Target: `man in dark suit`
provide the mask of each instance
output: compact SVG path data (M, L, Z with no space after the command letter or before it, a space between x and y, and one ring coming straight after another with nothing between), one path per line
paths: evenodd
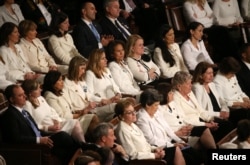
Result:
M50 2L50 0L21 0L20 3L20 7L25 19L28 19L33 21L37 24L38 28L38 32L47 31L49 30L49 27L55 15L59 12L60 12L60 7L55 4Z
M77 49L84 57L88 58L90 53L93 49L102 48L108 45L108 43L112 40L114 40L112 36L105 35L107 36L102 36L100 35L102 30L101 29L100 25L95 22L94 22L96 15L97 12L93 3L89 2L85 2L82 4L81 11L81 19L78 23L73 30L72 36Z
M55 134L50 134L46 132L42 131L38 129L37 125L29 113L23 109L26 101L26 97L24 91L20 85L13 84L15 85L9 85L5 90L5 95L8 100L10 104L8 108L1 117L1 127L3 139L4 142L14 144L40 144L45 145L51 148L53 154L55 154L58 158L62 160L63 164L68 164L68 163L72 156L75 152L81 145L75 142L71 136L65 132L59 132Z
M247 43L243 45L240 50L240 58L239 62L241 66L241 68L239 72L237 73L236 74L238 81L239 84L243 92L245 92L250 98L250 43Z
M106 12L104 17L100 19L100 22L99 22L102 28L102 34L105 35L113 35L115 40L121 40L125 42L126 42L129 36L131 35L130 30L124 18L119 17L120 13L120 5L118 0L105 0L104 4L105 12Z

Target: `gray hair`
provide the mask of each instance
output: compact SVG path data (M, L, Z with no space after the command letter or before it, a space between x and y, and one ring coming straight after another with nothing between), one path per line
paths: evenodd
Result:
M188 81L188 80L192 80L192 75L189 73L185 71L178 71L178 73L177 71L172 79L172 81L173 89L177 90L177 86L182 84Z
M104 122L99 124L98 124L93 131L93 138L94 142L98 142L103 136L107 136L108 134L109 129L114 129L114 126L110 123Z
M110 3L118 1L119 0L105 0L103 6L106 11L106 6L107 8L110 4Z

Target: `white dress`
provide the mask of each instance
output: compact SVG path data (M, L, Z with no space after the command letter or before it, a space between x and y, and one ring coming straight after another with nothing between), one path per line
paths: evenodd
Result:
M34 108L30 101L26 101L26 105L24 107L32 116L36 122L38 126L39 129L41 129L45 128L45 130L49 128L47 127L54 125L53 119L59 122L60 122L62 127L61 130L71 134L73 129L76 124L76 121L78 120L72 119L67 119L61 118L53 108L48 105L45 99L41 96L39 96L38 99L40 105L36 108Z
M54 109L61 118L65 118L66 120L71 119L73 119L73 114L72 114L74 111L73 107L74 107L69 96L68 97L68 92L65 91L68 89L64 89L63 91L63 95L61 96L57 96L51 92L49 91L45 92L44 97L49 105ZM92 114L86 114L78 118L79 122L80 120L80 124L85 135L92 119L94 115ZM78 108L77 110L79 110Z

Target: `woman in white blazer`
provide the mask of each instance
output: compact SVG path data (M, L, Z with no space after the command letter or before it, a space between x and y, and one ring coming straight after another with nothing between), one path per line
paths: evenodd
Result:
M114 109L115 103L111 103L111 99L108 105L108 103L107 99L100 99L100 97L94 95L89 88L85 80L85 72L87 64L87 60L84 58L80 56L76 56L74 57L73 57L69 65L69 71L64 81L64 91L66 92L70 99L73 107L71 108L74 110L84 110L84 113L93 113L97 115L101 123L103 121L108 121L112 119L114 115ZM98 84L99 86L102 84ZM113 98L112 101L114 101Z
M240 65L238 61L235 58L231 57L227 57L222 60L219 67L219 70L216 75L213 81L215 85L216 89L221 97L224 99L228 107L231 109L230 113L230 121L232 121L235 125L236 126L239 120L247 118L250 119L250 111L249 113L250 105L250 101L249 96L248 96L242 91L237 79L238 78L234 75L240 70Z
M108 69L109 68L113 78L115 82L119 88L122 94L127 94L136 96L139 98L141 91L137 83L134 78L132 73L129 68L127 64L124 60L125 52L125 44L123 41L115 40L110 42L107 49L108 49L109 55L108 55L111 59L111 60L108 65Z
M213 66L210 64L206 62L200 62L196 67L194 72L193 75L193 83L192 90L194 93L199 103L202 107L203 108L209 112L211 116L213 116L224 119L228 119L229 115L229 109L226 103L217 91L214 82L213 84L214 73Z
M115 108L115 112L118 117L120 120L115 130L115 132L118 142L123 146L125 150L129 155L132 160L137 159L163 159L167 161L168 163L173 164L185 164L185 161L181 151L179 147L177 146L170 147L166 148L157 147L149 144L144 136L144 135L140 128L135 124L136 120L136 113L133 106L131 102L127 100L123 100L123 101L117 103L116 107Z
M18 43L19 39L19 35L18 28L15 24L10 22L6 22L1 26L0 31L0 54L2 58L5 63L8 73L6 78L11 81L16 83L16 82L25 80L26 79L38 79L39 82L42 82L44 76L34 73L27 64L27 59Z
M160 101L162 96L158 93L158 91L152 88L150 88L143 91L140 98L140 102L143 108L138 111L137 115L137 119L136 123L138 126L142 131L149 144L154 145L160 147L168 147L179 146L182 150L183 155L186 162L186 164L199 164L203 161L198 152L195 150L190 146L182 139L175 134L175 133L163 117L162 112L161 114L159 110Z
M192 77L189 73L180 71L176 73L172 80L173 87L174 91L174 101L183 109L185 116L185 121L195 126L205 126L211 129L211 130L216 143L217 142L234 128L231 122L229 122L225 120L214 120L214 116L210 115L210 113L201 106L192 91Z
M160 70L158 66L150 59L149 59L146 61L141 58L144 53L144 42L142 37L138 35L134 34L135 35L131 35L128 39L126 47L127 58L126 60L131 71L136 81L141 84L147 84L151 83L152 84L156 82L160 75Z
M24 20L24 18L20 8L18 4L15 4L14 0L4 0L4 4L1 6L0 7L0 27L6 22L11 22L18 26L19 23L23 20Z
M175 42L175 38L174 31L172 27L166 24L161 27L160 31L159 42L156 47L154 51L154 55L153 57L154 61L156 64L160 69L161 73L161 77L165 79L167 78L168 79L172 78L177 71L189 71L184 63L184 62L180 49L179 45Z
M52 23L53 34L49 37L48 42L48 47L49 51L55 59L55 60L58 64L62 64L69 65L70 60L75 56L79 55L80 56L81 55L78 51L75 46L72 38L70 34L68 34L69 26L69 19L67 15L65 13L61 12L56 15L54 20Z
M185 18L185 19L187 23L188 24L195 21L203 24L205 28L207 28L211 27L214 23L214 19L213 12L207 1L208 0L186 0L183 5L183 11Z
M83 132L86 136L91 133L92 129L99 123L99 120L97 116L93 114L87 114L88 110L86 109L92 109L91 104L83 106L80 102L76 107L74 104L75 103L71 101L70 93L67 88L64 88L64 83L62 74L58 71L49 71L46 75L44 79L43 87L43 91L42 93L48 104L54 109L55 109L58 114L61 118L70 119L78 119L82 128ZM77 95L77 92L75 92L75 95ZM73 87L73 91L75 91L74 89Z
M83 132L80 126L80 124L78 120L61 118L53 108L49 106L45 99L41 96L41 91L40 84L35 80L25 80L21 85L27 97L27 100L24 109L28 111L32 116L38 125L38 128L44 131L52 132L55 133L59 131L64 131L71 135L72 135L73 138L79 142L85 142L85 140Z
M86 83L91 93L92 93L96 96L97 100L95 101L101 102L103 98L104 100L105 98L108 103L113 102L118 102L121 97L121 93L119 88L116 84L111 74L109 69L107 67L107 61L106 56L104 50L100 49L95 49L91 54L89 58L88 63L85 79L86 79ZM106 104L103 101L102 104Z
M51 56L46 49L44 45L39 38L36 37L37 33L36 28L37 30L37 26L33 21L27 20L22 20L19 25L19 29L21 36L21 38L20 45L27 59L28 64L33 71L42 73L46 73L50 70L58 70L64 74L68 73L67 72L68 66L64 65L57 65L54 60Z
M190 71L193 71L198 63L204 61L205 61L211 64L215 64L214 63L207 51L204 43L202 39L203 33L204 25L198 22L193 22L189 24L187 28L187 32L188 36L186 40L182 45L181 48L181 52L182 54L186 65Z
M172 85L168 83L158 83L157 87L158 93L162 94L163 98L160 103L159 110L158 108L159 113L163 116L165 121L166 121L177 136L183 138L181 139L186 139L187 143L191 146L195 148L204 149L216 149L216 145L213 137L211 133L210 129L205 126L194 126L188 123L186 120L184 112L182 109L173 99ZM203 151L205 150L200 150Z

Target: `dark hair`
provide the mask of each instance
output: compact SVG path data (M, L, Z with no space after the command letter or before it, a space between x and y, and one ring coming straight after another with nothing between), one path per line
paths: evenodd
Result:
M84 66L88 67L87 66L88 61L84 58L80 56L77 56L73 57L70 61L68 70L68 74L67 76L69 80L73 80L73 81L77 80L78 81L82 81L84 78L84 74L83 76L79 78L78 75L79 77L79 68L80 66Z
M156 87L156 89L163 97L161 101L160 102L161 105L164 105L168 103L167 97L169 92L172 90L172 85L168 83L166 83L162 82L164 83L159 83Z
M241 143L242 142L246 140L250 137L250 120L248 119L243 119L239 121L237 125L237 131L238 139Z
M156 102L160 101L159 102L162 100L162 96L161 93L160 95L158 91L152 88L149 88L145 90L141 93L140 98L140 102L143 108L144 107L145 109L146 105L150 106Z
M74 165L87 165L92 162L93 162L97 161L92 157L87 155L80 155L80 157L79 155L75 161L74 160Z
M111 62L109 61L113 61L115 60L113 56L115 48L117 45L122 45L122 46L124 49L125 52L125 42L121 40L114 40L110 42L107 47L106 52L106 56L108 61ZM126 53L125 54L126 56Z
M45 92L48 91L49 91L53 93L58 96L61 96L62 94L62 90L59 91L55 90L54 86L61 76L62 76L61 72L53 70L50 71L45 75L43 85L43 89L42 94L43 96Z
M242 45L239 50L239 55L242 60L242 54L246 52L247 52L248 47L250 47L250 43L246 43Z
M202 26L204 29L204 25L202 23L198 22L194 22L196 21L192 22L188 25L188 26L186 30L186 36L185 36L183 41L187 41L186 40L191 38L191 32L189 31L194 30L192 31L196 30L199 26Z
M133 106L133 104L130 100L126 99L127 100L122 100L118 102L115 106L114 112L115 110L115 114L121 121L121 117L124 113L125 109L131 105Z
M233 57L227 57L223 59L219 65L219 71L223 74L233 73L237 73L241 68L241 67L238 61Z
M102 137L108 135L108 133L109 129L113 129L113 125L110 123L102 122L104 123L100 123L94 128L93 133L93 134L92 138L93 136L93 141L96 142L100 141Z
M15 88L19 88L21 86L16 84L12 84L8 86L7 86L4 92L4 94L6 98L9 102L10 104L11 102L10 98L14 96L14 90Z
M21 36L22 37L26 37L27 33L31 30L37 29L37 27L36 23L30 20L24 20L20 22L18 28L19 28L19 32Z
M175 65L175 61L172 54L170 52L167 46L166 47L165 35L172 29L173 29L170 25L166 24L165 23L162 27L161 25L159 38L158 41L158 45L156 46L159 46L162 52L162 56L164 61L167 63L169 63L171 67L174 65Z
M212 68L213 70L213 65L207 62L200 62L195 68L193 75L193 83L196 82L200 82L198 83L203 84L203 82L202 75L206 72L208 68Z
M9 39L10 38L8 38L10 34L14 31L14 28L17 28L18 30L18 26L11 22L5 22L0 28L0 46L4 45L8 45Z
M51 26L52 30L53 30L53 34L57 36L58 37L63 37L66 33L67 35L67 31L66 31L62 34L60 30L59 29L60 24L65 21L68 17L68 15L63 12L58 12L60 13L57 13L53 19Z

